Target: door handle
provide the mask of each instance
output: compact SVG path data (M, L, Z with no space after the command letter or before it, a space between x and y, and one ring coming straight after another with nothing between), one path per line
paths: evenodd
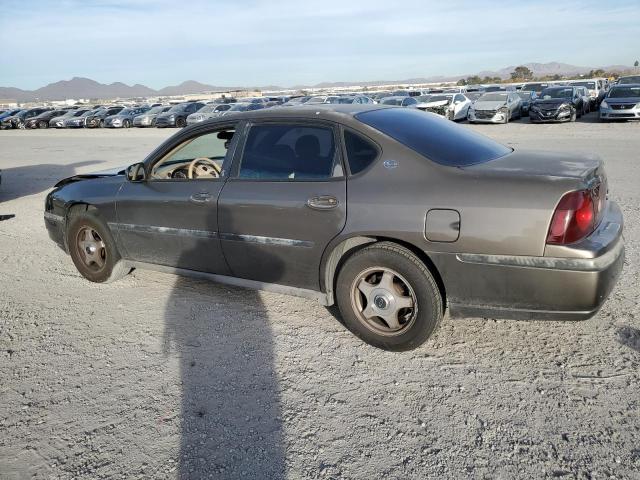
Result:
M319 196L315 196L308 199L306 205L310 208L318 210L327 210L335 208L340 204L336 197L328 195L321 195Z
M210 202L213 197L212 196L212 195L207 192L202 192L191 195L189 200L194 203L198 203L198 204Z

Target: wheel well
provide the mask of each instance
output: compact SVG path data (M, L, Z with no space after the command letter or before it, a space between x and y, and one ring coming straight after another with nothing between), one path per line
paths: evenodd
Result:
M331 291L326 291L332 302L338 275L342 267L348 258L358 251L366 247L375 243L384 242L394 243L408 249L423 262L433 276L442 298L443 304L443 310L446 309L447 302L445 286L441 276L434 263L426 253L411 243L393 238L385 237L356 237L367 239L358 243L350 248L345 249L335 264L331 280ZM325 268L331 268L330 260ZM334 252L340 247L338 245Z

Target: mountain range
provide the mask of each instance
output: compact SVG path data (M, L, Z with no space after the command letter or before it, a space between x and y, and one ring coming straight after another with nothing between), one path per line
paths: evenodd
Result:
M25 90L13 87L0 87L0 99L10 99L22 102L43 100L62 100L71 98L104 99L195 94L207 91L225 91L246 88L257 88L263 90L278 90L284 88L274 85L258 87L222 86L210 85L191 80L173 86L169 86L156 90L140 84L130 86L121 82L105 84L86 78L75 77L70 80L64 80L49 84L36 90ZM632 67L621 65L612 65L603 67L584 67L555 62L548 63L527 63L523 65L530 69L535 76L558 75L572 75L585 74L596 68L600 68L609 72L616 71L620 72L631 70ZM472 75L454 75L444 76L440 75L421 78L414 78L399 80L356 81L352 82L324 82L313 85L296 85L288 88L294 89L315 88L332 88L352 85L371 86L389 84L414 84L453 81ZM508 78L516 66L509 66L496 71L483 71L476 74L481 77L493 77Z

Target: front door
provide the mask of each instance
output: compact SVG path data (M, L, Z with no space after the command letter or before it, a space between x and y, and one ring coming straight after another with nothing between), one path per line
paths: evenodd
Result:
M217 201L225 181L223 171L234 130L233 125L199 133L181 140L150 161L147 167L147 180L140 182L126 182L118 194L116 207L117 223L111 225L118 236L125 258L137 261L224 275L230 273L223 256L218 236Z
M335 127L327 123L279 123L254 123L249 125L242 153L231 177L225 184L219 199L219 229L223 252L234 276L269 283L319 290L319 268L322 255L327 245L344 227L347 213L346 184Z

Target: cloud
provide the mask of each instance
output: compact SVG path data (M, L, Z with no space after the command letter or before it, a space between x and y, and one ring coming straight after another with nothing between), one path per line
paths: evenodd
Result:
M601 2L573 0L561 3L548 0L533 2L510 1L442 2L409 0L399 3L366 0L345 1L331 0L232 1L102 0L95 1L65 0L58 2L39 0L28 2L6 0L0 3L0 84L34 89L48 82L81 74L103 82L122 81L159 87L191 78L214 84L290 84L328 80L350 80L466 73L530 61L560 61L576 64L597 65L634 62L632 38L637 37L637 25L631 19L640 17L640 4L634 0L610 2L603 8Z

